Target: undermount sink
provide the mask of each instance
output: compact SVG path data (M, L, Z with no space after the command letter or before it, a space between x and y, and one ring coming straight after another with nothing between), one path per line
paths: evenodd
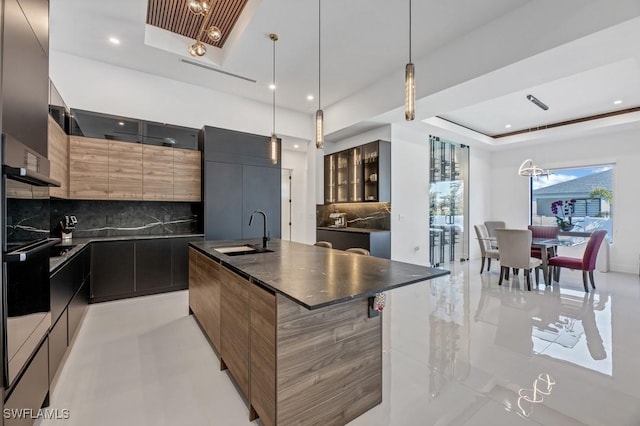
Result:
M216 248L214 250L229 256L236 256L262 253L273 252L273 250L266 249L261 247L256 247L249 245L243 245L241 246L236 246Z

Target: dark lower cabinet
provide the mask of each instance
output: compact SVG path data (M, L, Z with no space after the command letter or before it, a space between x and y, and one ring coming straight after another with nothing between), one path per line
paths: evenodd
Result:
M91 302L98 302L184 289L188 289L188 246L188 242L203 239L198 237L158 238L111 242L102 242L92 243L90 280L91 284L91 291L90 298Z
M69 304L68 309L68 340L70 344L75 335L90 301L90 282L85 281L80 288Z
M197 238L189 237L184 238L175 238L171 239L171 272L172 282L171 286L173 290L186 289L189 287L189 242L203 239L201 237Z
M390 259L391 251L391 246L390 231L364 232L356 232L337 229L317 229L316 234L317 241L327 241L332 243L334 249L345 250L349 248L363 248L369 250L372 256Z
M104 242L92 243L91 252L91 298L100 301L100 299L107 300L125 296L131 294L135 291L135 279L134 268L135 264L134 241L117 241L115 242Z
M142 293L146 291L171 287L172 280L171 267L171 241L167 239L155 239L153 240L143 240L135 242L135 292Z
M83 254L78 254L52 275L50 281L50 291L51 303L52 323L56 322L76 292L79 288L83 281Z
M90 281L89 259L90 253L90 246L86 246L52 275L50 280L51 294L52 326L49 332L48 379L51 384L59 368L62 360L81 322L86 309L89 303Z
M51 329L49 333L49 383L51 383L59 367L68 346L68 312L66 308L58 320Z
M30 410L35 414L43 405L48 405L49 381L49 359L48 354L49 350L48 337L43 342L22 375L5 400L3 414L7 413ZM4 426L13 426L32 425L34 420L27 416L24 418L10 417L4 419Z

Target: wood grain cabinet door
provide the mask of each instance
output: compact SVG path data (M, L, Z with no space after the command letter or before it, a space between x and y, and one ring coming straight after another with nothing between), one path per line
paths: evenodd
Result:
M201 155L200 151L181 149L173 149L174 158L173 179L174 188L173 199L176 201L201 201Z
M107 140L71 136L69 143L69 165L70 187L70 198L75 199L80 199L99 200L108 199L109 191L109 145Z
M249 281L223 268L220 268L223 276L221 291L221 320L220 353L223 361L229 369L238 386L248 400L249 398L249 287Z
M50 177L60 182L61 186L59 188L55 187L50 188L50 197L69 198L69 144L68 135L64 132L53 118L49 115L48 122L48 152L50 163Z
M189 306L214 347L220 352L220 328L221 324L220 315L221 280L223 279L221 272L221 267L219 264L190 247L189 252Z
M173 165L173 148L164 147L149 145L143 145L143 200L173 200L173 182L174 178Z
M142 199L142 145L134 143L126 143L122 142L108 141L109 149L109 185L108 189L109 199L120 200L138 200Z

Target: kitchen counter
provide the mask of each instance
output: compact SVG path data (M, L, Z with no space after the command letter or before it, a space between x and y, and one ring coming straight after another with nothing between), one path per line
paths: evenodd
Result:
M217 248L250 244L261 244L259 240L236 241L205 241L191 242L190 246L195 248L211 258L216 260L244 277L249 278L270 290L283 295L307 309L316 309L354 299L364 298L399 287L450 274L447 270L431 268L369 256L364 256L337 250L280 240L272 240L269 247L273 252L236 256L228 256L215 250Z
M50 258L50 273L55 272L76 254L80 252L85 246L93 242L120 241L142 240L151 239L181 238L188 237L204 237L204 234L182 234L178 235L150 235L128 236L98 237L74 238L70 241L63 241L55 247L60 247L69 246L70 248L64 255Z
M190 311L219 355L221 369L228 369L239 390L249 403L250 420L259 416L265 426L299 424L346 424L382 401L382 316L372 307L373 295L399 287L450 274L446 270L430 268L337 250L280 240L273 240L268 248L274 252L229 256L215 249L261 243L257 240L231 241L198 241L189 243L189 301Z
M322 230L327 230L334 231L347 232L365 234L384 232L390 233L390 230L372 229L368 228L348 227L337 227L327 226L325 227L318 227L315 229Z

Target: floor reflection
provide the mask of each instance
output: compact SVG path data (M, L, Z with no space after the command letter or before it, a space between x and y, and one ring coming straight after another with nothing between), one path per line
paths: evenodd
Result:
M580 272L565 271L561 284L546 286L542 283L530 292L525 290L523 277L513 278L498 287L498 271L478 275L479 265L473 262L455 265L450 276L394 290L389 293L389 303L383 314L387 325L388 346L384 358L383 378L384 394L382 404L354 421L353 425L517 425L640 424L640 371L637 367L640 351L640 281L639 276L612 273L596 274L597 290L587 293L583 292Z
M521 290L524 284L517 278L512 280L511 285L497 286L487 276L482 278L482 284L479 302L474 316L475 320L493 324L497 327L495 343L518 353L529 356L542 354L612 376L611 311L611 298L607 291L586 293L576 290L563 288L559 285L547 286L541 285L538 290L530 292Z

